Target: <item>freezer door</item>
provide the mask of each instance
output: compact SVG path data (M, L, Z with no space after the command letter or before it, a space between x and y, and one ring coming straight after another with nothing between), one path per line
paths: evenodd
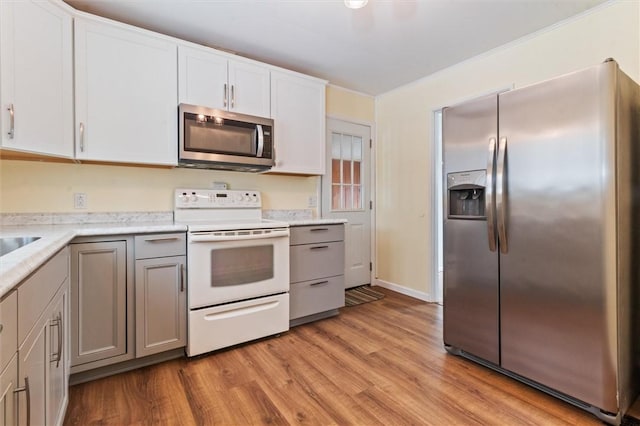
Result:
M616 63L605 64L500 95L499 100L500 112L498 170L503 167L503 193L504 217L498 212L498 229L504 224L504 237L507 249L500 259L501 287L501 365L505 369L609 412L617 412L616 267L614 100Z
M491 144L495 142L497 135L497 96L493 95L447 109L443 113L444 206L444 343L495 364L499 364L498 281L498 252L490 250L489 232L493 233L492 203L493 199ZM481 200L487 204L478 205Z

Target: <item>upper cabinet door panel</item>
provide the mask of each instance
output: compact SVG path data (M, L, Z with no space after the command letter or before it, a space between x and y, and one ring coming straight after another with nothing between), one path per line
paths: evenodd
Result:
M229 82L230 88L229 109L236 112L263 117L270 117L270 73L268 68L250 63L231 61L229 63Z
M179 98L180 102L217 109L232 111L245 114L268 117L270 112L270 75L268 67L244 61L235 61L227 56L207 47L199 48L180 45L178 49L179 65Z
M75 22L76 122L76 157L83 160L91 160L166 165L177 165L177 45L163 37L127 26L103 21L77 18Z
M51 3L39 1L0 1L0 76L2 148L73 158L73 83L72 18L70 13Z
M270 172L312 175L324 175L325 168L325 83L316 79L305 77L297 74L275 71L271 71L271 116L274 120L274 134L276 165Z
M193 48L180 45L178 49L179 65L179 102L218 109L227 109L228 85L227 58L204 49Z

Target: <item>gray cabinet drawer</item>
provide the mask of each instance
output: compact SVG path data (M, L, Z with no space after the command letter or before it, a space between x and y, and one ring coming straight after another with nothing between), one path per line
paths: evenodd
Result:
M28 334L48 304L53 298L59 288L67 278L69 273L69 249L65 247L42 266L26 280L19 285L18 290L18 343L21 344Z
M310 226L290 227L290 245L309 244L320 242L343 241L344 239L344 224L339 224L335 225L324 225Z
M141 235L135 236L134 248L135 252L135 258L140 259L160 257L177 256L186 255L186 233L174 233L172 234L157 234Z
M344 274L344 242L341 241L337 242L328 242L295 246L290 246L290 282L294 283L324 277L336 276Z
M344 275L334 277L324 278L291 284L290 291L290 320L331 310L344 306Z
M0 303L0 372L2 372L17 350L17 331L18 327L17 322L17 292L13 291L6 296Z

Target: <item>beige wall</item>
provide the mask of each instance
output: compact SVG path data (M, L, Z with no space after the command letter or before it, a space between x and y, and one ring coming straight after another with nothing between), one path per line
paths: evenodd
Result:
M255 189L263 192L263 209L307 209L308 196L316 196L318 177L289 176L203 170L177 169L83 164L72 164L31 161L0 160L0 213L33 212L73 212L73 193L82 192L87 194L89 208L81 212L130 211L168 211L173 209L172 190L177 187L210 187L213 181L227 182L232 189ZM327 114L358 120L373 122L373 98L335 87L327 88Z
M426 78L378 97L376 101L377 159L377 271L378 278L427 297L431 296L433 271L433 174L432 157L433 135L433 111L449 104L505 87L518 87L596 64L608 57L614 57L626 73L640 82L640 1L626 1L611 3L547 30L487 53Z
M49 163L43 162L2 160L0 164L1 191L0 212L73 212L73 192L83 192L87 194L88 208L79 212L168 211L173 210L172 189L179 187L194 187L209 188L214 181L227 182L232 189L254 189L263 191L263 209L294 209L307 208L308 195L315 195L317 177L298 177L176 168L168 169L102 165Z
M368 95L363 94L345 89L336 86L328 85L326 93L326 100L327 114L336 118L355 121L361 123L374 123L375 117L375 105L374 98Z

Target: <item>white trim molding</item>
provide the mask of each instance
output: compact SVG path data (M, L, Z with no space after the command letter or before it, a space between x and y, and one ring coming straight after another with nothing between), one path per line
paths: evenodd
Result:
M382 287L420 300L433 303L434 301L431 294L412 289L393 283L382 280L376 278L373 282L373 285Z

